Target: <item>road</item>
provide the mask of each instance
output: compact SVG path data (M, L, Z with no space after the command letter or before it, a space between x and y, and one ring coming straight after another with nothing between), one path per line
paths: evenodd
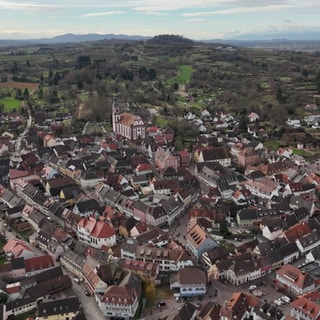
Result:
M24 101L22 101L22 105L25 107L27 107L28 117L26 126L23 132L17 139L15 146L15 152L18 154L20 154L21 148L21 143L23 138L27 135L32 124L32 118L31 111L29 107L25 105ZM36 89L32 91L31 91L29 95L30 97L36 90Z
M72 288L76 296L77 296L81 303L83 307L84 312L87 319L104 320L108 318L103 316L100 310L95 301L95 297L89 297L84 294L84 292L86 289L85 285L82 283L78 284L73 281L73 286ZM72 280L73 279L72 275L68 275L70 276Z

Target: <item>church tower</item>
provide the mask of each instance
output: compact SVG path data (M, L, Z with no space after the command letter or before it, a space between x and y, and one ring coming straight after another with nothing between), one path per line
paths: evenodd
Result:
M115 97L114 96L112 107L112 124L114 133L119 133L117 129L118 129L118 125L116 125L120 122L121 116L120 108L117 106L117 102Z

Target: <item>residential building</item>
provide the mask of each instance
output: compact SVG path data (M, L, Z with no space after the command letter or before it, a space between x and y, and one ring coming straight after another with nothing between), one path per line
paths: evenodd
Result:
M205 231L196 223L187 231L186 237L187 243L187 247L191 252L197 260L200 259L203 253L211 250L218 246L217 242Z
M42 302L38 305L37 316L37 320L48 320L46 319L55 320L67 320L74 319L79 312L81 308L80 303L77 297L65 297L67 298L57 300L47 301Z
M129 272L124 278L119 285L113 285L109 286L103 295L99 299L97 296L97 303L102 313L106 317L118 317L126 319L134 318L138 309L140 298L142 290L142 284L141 280L138 275L134 274L133 272Z
M207 276L206 271L203 270L197 267L188 267L181 269L176 273L171 275L170 280L170 289L172 290L175 297L201 296L206 294Z
M297 296L302 295L308 292L316 290L317 285L317 281L311 278L309 274L300 270L300 269L292 265L288 264L289 265L283 265L280 269L276 271L276 283L278 287L282 287L287 290L292 294Z
M308 293L302 296L297 297L290 305L291 309L291 315L294 319L301 320L319 320L320 318L320 305L319 303L320 299L320 295L319 291L313 291L315 292Z

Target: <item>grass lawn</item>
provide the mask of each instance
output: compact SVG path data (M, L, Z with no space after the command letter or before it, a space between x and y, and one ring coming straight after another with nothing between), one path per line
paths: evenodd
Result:
M167 80L167 84L169 85L173 85L174 83L183 84L187 84L190 80L192 74L195 70L192 66L188 65L180 65L179 67L179 71L177 75L177 76Z
M271 140L263 142L264 146L271 149L277 149L281 146L281 142L277 140Z
M161 128L164 128L171 125L172 124L172 120L169 119L165 117L160 116L156 116L155 121L155 125Z
M9 97L0 98L0 104L3 104L5 106L3 111L5 112L9 112L13 110L14 109L19 109L21 104L21 101L15 99L15 98L7 96Z

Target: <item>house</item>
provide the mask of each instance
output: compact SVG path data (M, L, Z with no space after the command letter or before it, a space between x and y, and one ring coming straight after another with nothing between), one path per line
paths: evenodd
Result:
M201 320L221 320L220 315L220 313L221 305L218 304L212 301L209 301L203 305L200 309L198 315L198 319Z
M75 203L74 207L73 208L73 212L83 218L84 217L88 217L98 211L100 207L100 205L98 201L94 199L84 199L86 200L81 200Z
M198 162L217 162L221 165L225 167L229 167L231 164L231 158L228 150L227 147L218 147L214 148L210 148L202 149L199 154L198 158Z
M292 294L296 296L305 294L305 293L316 290L317 285L317 281L311 278L309 274L292 265L288 264L283 266L276 271L276 285L283 288L287 290Z
M125 259L134 260L145 262L149 262L159 265L159 272L168 272L177 271L185 267L189 266L193 266L193 261L183 248L179 246L175 243L167 243L163 241L161 242L162 246L158 246L150 247L148 243L140 245L135 239L129 238L121 244L120 250L121 254L121 258Z
M52 257L48 255L42 255L44 256L39 256L27 259L24 259L25 275L27 277L42 272L55 266Z
M258 220L258 216L257 209L255 208L244 208L246 209L241 209L241 210L237 212L236 218L238 226L245 227L250 227L254 226L257 222Z
M142 280L146 281L150 280L154 282L155 284L155 281L158 276L159 272L159 268L158 264L150 262L145 262L134 260L125 259L120 261L120 265L123 270L131 271L137 274Z
M221 306L220 313L221 320L242 319L249 319L252 315L252 311L259 303L259 299L249 294L242 292L234 292L231 296L229 300L227 300L225 306Z
M277 183L266 178L262 178L260 179L248 181L245 184L246 188L249 189L252 194L261 198L267 199L271 199L274 196L279 196L279 190L278 192L279 187Z
M178 312L174 317L173 319L176 320L193 320L197 319L196 314L197 316L197 307L193 304L189 302L185 302L187 303L184 303L180 310L178 310Z
M311 250L316 248L319 247L320 243L320 233L317 231L312 231L312 232L303 236L295 241L302 255L304 255Z
M312 230L311 229L309 225L305 222L301 222L303 223L298 223L288 229L284 231L281 237L285 238L287 242L294 242L299 239L306 235L310 234Z
M53 197L58 197L60 194L61 190L67 186L72 186L76 185L76 181L71 178L66 176L67 177L62 177L54 179L48 180L45 185L45 190Z
M90 171L84 172L81 176L80 180L80 184L83 189L90 189L95 188L98 184L104 180L104 174L103 170L97 170L95 171Z
M74 319L81 309L81 305L77 297L66 297L61 299L41 302L38 306L37 315L38 320L56 319L63 320Z
M159 226L165 224L167 221L167 215L162 206L160 205L149 202L143 202L141 201L134 204L133 215L142 222L148 224L146 225Z
M95 248L99 249L104 246L113 247L116 243L116 235L114 230L109 223L102 220L97 219L93 216L89 216L82 219L78 222L77 227L77 234L79 241L84 243Z
M272 241L278 238L283 232L283 228L282 221L279 219L267 218L265 219L263 218L260 223L260 230L262 230L262 236L271 241Z
M107 264L99 264L97 260L92 257L93 256L88 255L85 259L82 269L82 275L80 279L83 279L86 286L91 295L98 294L103 294L108 286L109 281L113 280L114 274L111 270ZM110 273L110 279L108 277Z
M254 112L251 112L248 116L248 121L252 123L258 121L260 118L258 114Z
M320 305L319 303L320 299L320 295L319 291L314 291L298 297L290 304L291 310L291 316L295 319L319 320L320 316Z
M203 253L211 250L218 246L217 242L212 238L210 237L208 233L201 228L196 222L188 231L186 235L187 244L187 248L189 248L192 253L197 260L200 259Z
M22 297L24 298L13 300L15 301L7 302L5 305L4 311L4 315L3 319L9 319L10 316L17 316L28 312L35 309L37 305L37 303L33 297Z
M181 269L176 273L171 275L170 280L170 290L172 290L175 297L201 296L206 294L207 276L205 271L197 267L187 267L182 269Z
M165 150L164 148L160 147L159 147L156 152L155 155L155 162L159 170L164 170L170 167L174 168L176 171L179 166L180 159L179 159L173 155L169 149Z
M3 246L3 250L5 253L7 258L11 259L12 258L20 258L22 257L26 259L31 258L36 256L36 255L28 245L26 242L12 238Z
M142 291L142 284L141 280L138 275L137 275L132 272L128 272L128 273L121 282L117 285L112 285L107 288L105 292L101 297L97 297L97 303L104 317L118 317L128 319L134 317L137 311L139 304L140 298Z
M252 148L253 147L248 147L241 151L237 154L238 165L245 168L249 166L253 166L258 164L260 159L259 153Z
M176 156L178 157L180 161L179 162L179 166L182 167L188 167L190 164L191 159L191 155L189 154L187 150L181 150L183 151L178 151L174 152L174 156Z

